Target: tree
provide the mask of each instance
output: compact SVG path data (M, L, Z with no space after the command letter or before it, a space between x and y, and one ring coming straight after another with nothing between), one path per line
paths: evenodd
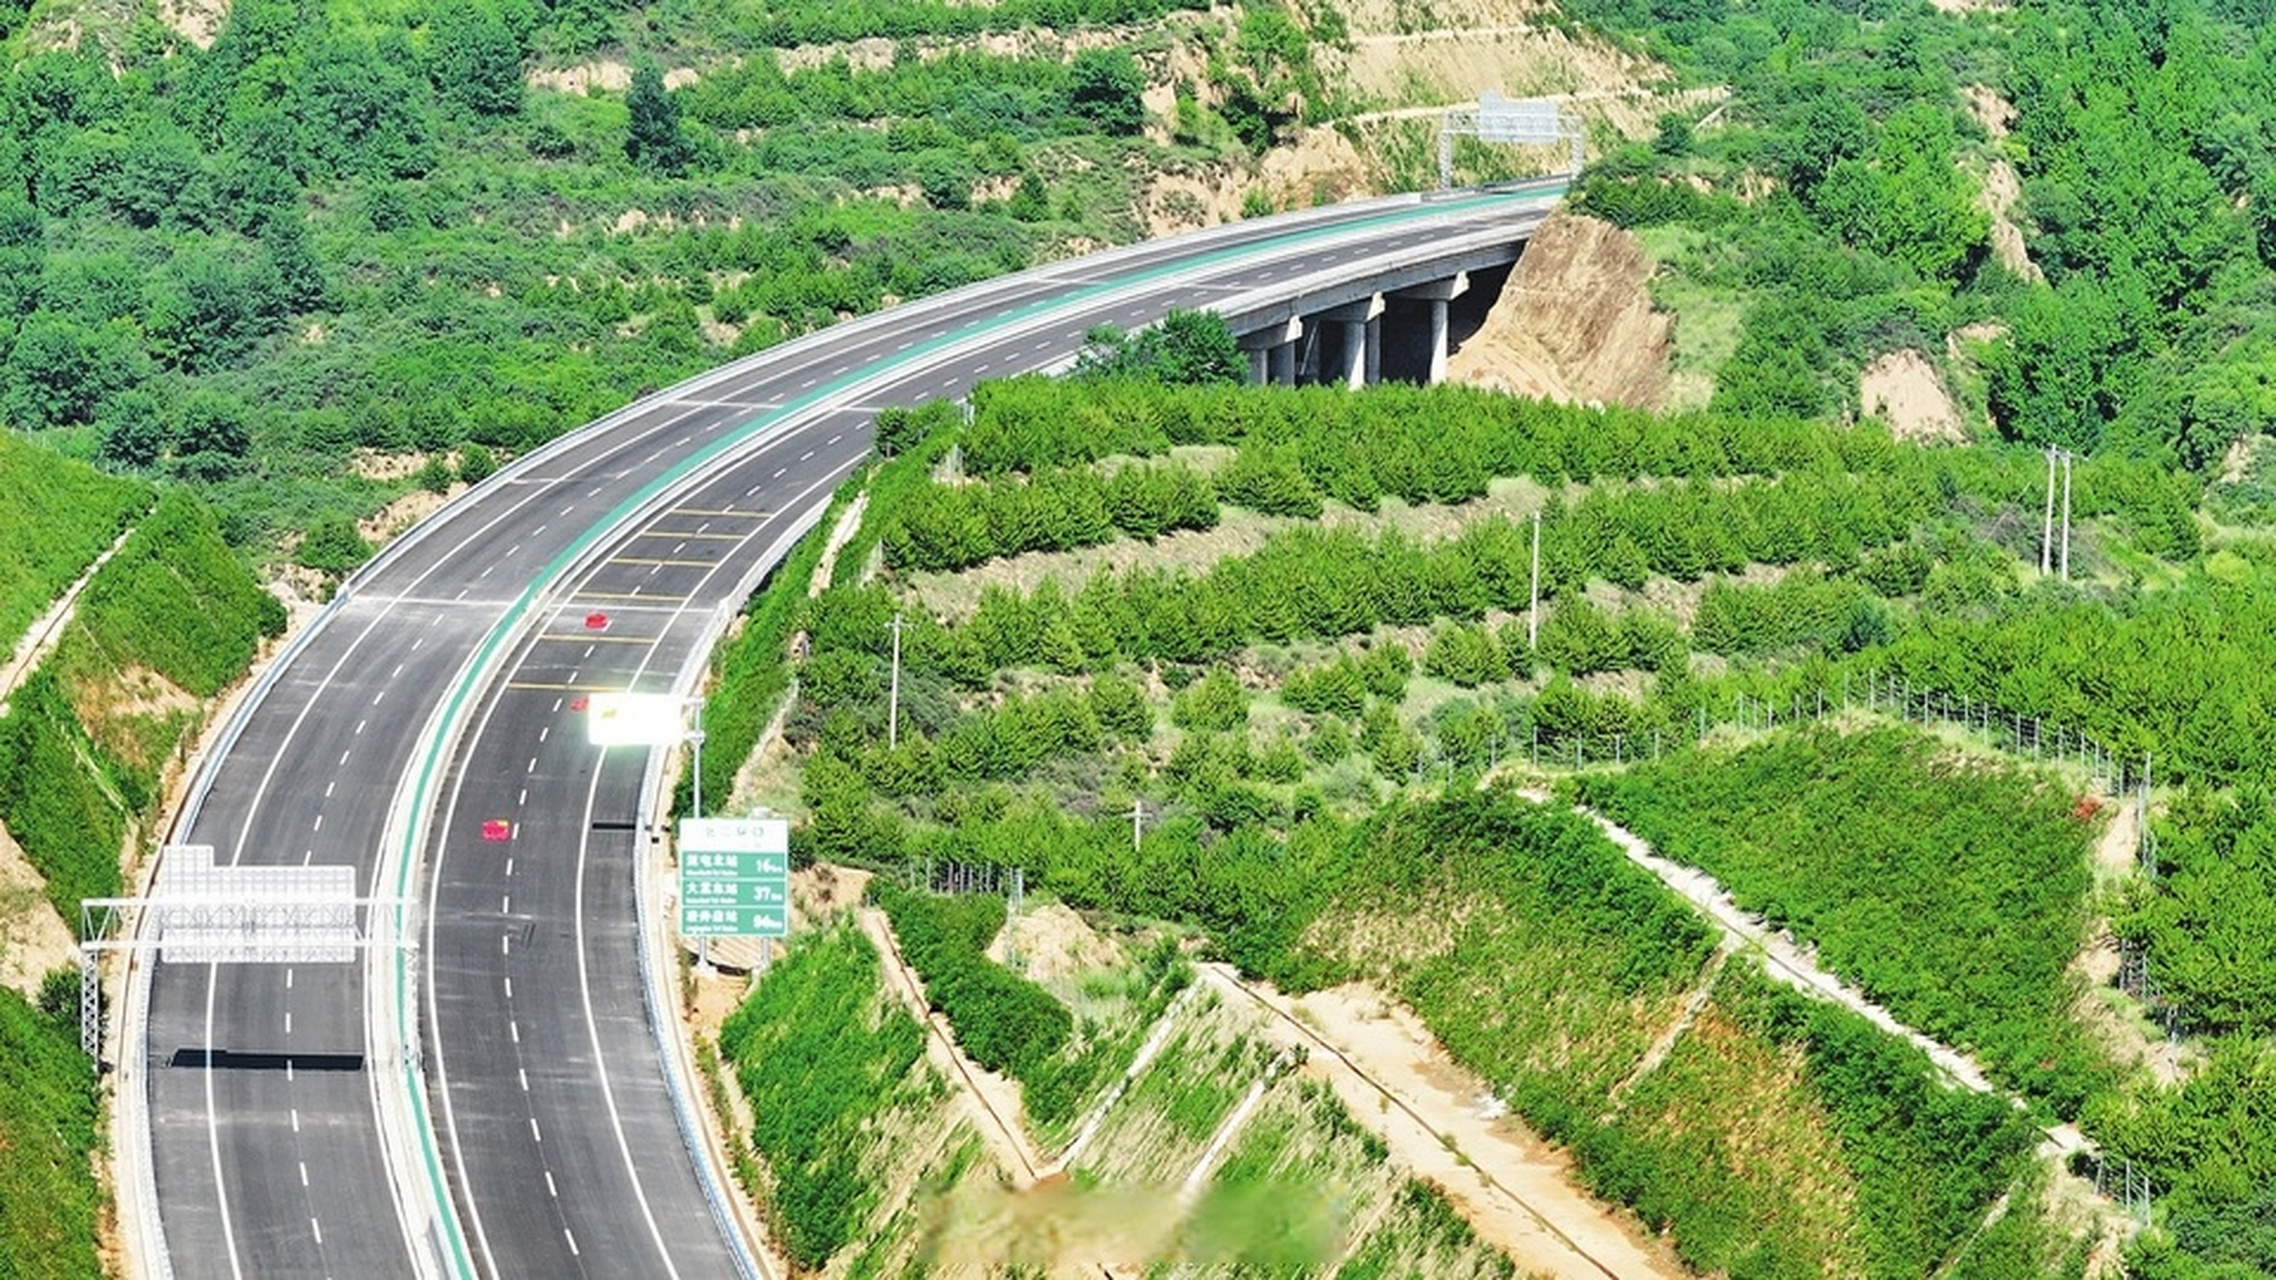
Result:
M111 203L126 220L141 229L165 224L198 228L208 222L210 194L198 148L188 133L169 125L154 123L137 127L122 158L120 171L112 180Z
M548 6L550 19L543 39L549 53L572 58L593 52L613 39L617 6L609 0L553 0Z
M330 287L320 261L314 251L306 225L296 208L271 212L261 230L261 247L267 270L273 273L281 290L280 299L284 307L296 313L322 309L330 299Z
M436 159L428 103L416 59L398 33L392 32L375 44L337 36L309 50L301 77L294 87L299 123L297 139L316 168L339 176L420 177L433 168Z
M131 321L117 321L98 327L46 312L35 312L23 321L5 363L8 416L17 427L28 430L93 422L104 400L138 380L146 366Z
M1667 112L1658 117L1657 131L1651 148L1656 154L1671 158L1679 158L1690 154L1694 143L1694 132L1692 122L1688 116L1679 112Z
M146 324L153 350L172 367L191 372L207 372L243 359L260 337L274 328L285 316L286 290L273 261L264 256L248 260L215 247L178 253L168 268L153 283Z
M448 493L455 479L450 464L442 453L429 453L413 479L423 490L440 495Z
M1087 335L1092 345L1078 358L1077 371L1079 375L1136 378L1176 385L1238 384L1245 379L1246 365L1235 338L1221 315L1205 311L1171 310L1159 324L1129 336L1104 325Z
M251 450L251 442L244 404L233 396L213 391L193 391L178 404L173 437L176 443L176 466L191 478L209 481L223 479L237 471Z
M432 27L428 74L440 94L476 116L501 117L517 114L523 102L522 62L526 53L521 42L494 5L471 3L440 5Z
M1797 196L1807 200L1820 181L1842 160L1864 155L1872 138L1872 123L1851 95L1840 86L1827 83L1811 94L1778 132L1782 164L1788 184Z
M654 173L674 175L684 170L692 151L681 132L681 106L664 85L660 70L653 62L644 61L635 69L627 95L628 123L626 154L635 164Z
M478 484L497 470L496 458L488 448L477 442L467 442L458 448L457 469L459 479L470 485Z
M155 395L138 387L113 396L104 407L99 424L101 429L97 458L110 466L131 470L144 470L156 465L171 442L171 427Z
M2031 291L2011 313L2008 339L1990 349L1986 363L1990 409L2003 434L2010 438L2088 451L2098 444L2118 391L2110 375L2128 336L2105 287L2089 276L2072 276L2050 291Z
M1047 190L1041 178L1032 171L1024 172L1019 185L1007 203L1006 210L1015 220L1030 223L1046 221L1052 214Z
M1068 106L1072 113L1089 121L1106 134L1133 135L1142 129L1145 113L1142 97L1145 86L1144 75L1135 58L1127 50L1099 48L1081 51L1069 64Z
M320 517L304 536L296 558L302 566L340 577L352 571L370 557L373 549L356 528L354 522L344 515L334 513Z

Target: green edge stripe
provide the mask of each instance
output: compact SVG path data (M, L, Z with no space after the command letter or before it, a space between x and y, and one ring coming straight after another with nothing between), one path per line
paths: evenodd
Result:
M1098 295L1266 251L1361 230L1505 201L1562 195L1568 184L1546 183L1505 192L1434 202L1184 259L1048 298L961 328L859 368L740 425L662 473L619 504L549 562L495 624L453 686L446 700L443 727L455 722L480 673L485 670L537 598L553 588L571 564L639 508L722 453L861 382L992 329L1079 304ZM459 1274L474 1275L472 1260L444 1180L439 1151L417 1076L407 1068L407 1086L427 1168ZM409 872L426 829L430 787L442 754L441 727L422 747L397 884L397 896L407 898ZM397 957L399 1039L408 1044L408 969L399 950Z

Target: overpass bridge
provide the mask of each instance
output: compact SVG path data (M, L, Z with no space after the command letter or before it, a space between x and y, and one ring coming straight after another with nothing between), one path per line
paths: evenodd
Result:
M212 847L215 867L350 866L362 897L415 903L407 946L364 950L356 963L167 963L133 952L112 1041L119 1213L140 1271L160 1276L763 1275L715 1161L706 1156L674 1025L674 948L662 910L661 752L587 747L577 700L594 689L692 693L712 647L744 599L819 517L833 490L867 455L876 410L966 393L977 380L1064 366L1100 323L1135 329L1178 307L1220 310L1243 338L1256 376L1353 384L1386 375L1428 380L1442 370L1450 302L1512 260L1563 190L1554 182L1309 209L1050 264L846 322L665 389L521 457L386 548L283 651L230 715L194 778L170 843Z

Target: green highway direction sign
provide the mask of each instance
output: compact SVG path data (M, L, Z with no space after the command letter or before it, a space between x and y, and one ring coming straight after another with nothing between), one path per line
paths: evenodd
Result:
M785 937L788 931L789 911L788 823L783 818L719 819L682 819L679 826L680 933L687 937Z

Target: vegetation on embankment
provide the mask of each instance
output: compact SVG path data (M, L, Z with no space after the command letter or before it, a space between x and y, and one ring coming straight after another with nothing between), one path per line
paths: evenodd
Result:
M963 571L996 583L945 616L913 599L895 529L911 503L871 504L862 538L881 528L874 582L842 561L836 585L794 608L810 642L784 732L803 757L797 791L763 798L797 814L797 856L888 867L939 857L1026 868L1030 887L1079 907L1187 922L1243 967L1297 987L1362 974L1396 991L1522 1114L1567 1142L1604 1195L1632 1203L1702 1266L1988 1274L2018 1255L2068 1267L2068 1235L2023 1173L2030 1128L2000 1100L1949 1096L1911 1049L1733 971L1708 978L1702 924L1581 820L1468 787L1491 762L1584 749L1586 759L1677 751L1700 727L1788 718L1865 681L1945 618L2026 617L2038 601L2010 529L2043 480L2043 459L1984 451L1923 453L1866 433L1788 423L1777 455L1749 465L1739 425L1724 448L1686 455L1662 419L1497 403L1465 391L1217 392L1084 380L989 390L969 430L945 413L896 418L874 492L1017 509L1019 519L967 516L967 537L1050 528L1097 481L1216 456L1207 484L1309 409L1355 421L1398 399L1405 419L1433 421L1440 447L1559 468L1543 533L1550 608L1536 648L1518 618L1529 548L1493 478L1484 498L1416 504L1380 486L1370 514L1325 497L1347 530L1278 526L1255 552L1221 552L1163 573L1146 561L1215 531L1115 537L1110 567L1071 582L1039 580L1030 551ZM1893 732L1859 738L1866 765L1907 780L1906 797L1982 834L2020 797L2033 819L2025 933L2053 978L1951 1034L2012 1039L2042 1093L2069 1109L2110 1083L2089 1052L2042 1069L2033 1047L2072 1043L2052 1004L2065 985L2056 934L2079 941L2085 830L2039 774L1940 770L1933 738ZM2095 464L2078 545L2138 557L2189 516L2187 489L2152 467ZM1752 1115L1792 1138L1792 1158L1719 1165L1721 1181L1686 1182L1665 1171L1705 1159L1666 1138L1676 1113L1735 1153ZM1156 462L1078 452L1059 465L1053 406L1079 418L1092 390L1104 397L1132 453L1211 445ZM1732 806L1792 804L1819 787L1834 810L1866 812L1836 760L1826 773L1730 778ZM1637 475L1573 477L1561 460L1605 431L1670 445L1629 452ZM1802 512L1814 494L1841 520L1885 520L1884 549L1812 542ZM1356 464L1323 435L1276 464L1306 484ZM1691 488L1766 503L1738 518L1674 520ZM1847 868L1893 899L1919 893L1917 858ZM1682 575L1660 559L1708 535L1742 547L1736 571L1704 556ZM892 617L902 614L899 746L884 746ZM1937 947L1962 948L1980 921L1927 914ZM1642 561L1638 587L1605 583L1625 539ZM1774 762L1840 753L1813 739L1759 748ZM1965 860L2000 902L2001 868L1972 847ZM1932 1185L1951 1193L1928 1213L1900 1212ZM967 468L1006 468L974 481L947 470L952 444ZM1977 1232L2009 1189L2011 1215ZM1864 515L1853 491L1881 484ZM1620 503L1659 503L1630 522Z
M1679 752L1616 775L1583 776L1574 783L1581 797L1649 841L1661 855L1706 870L1745 908L1815 949L1822 963L1914 1028L1971 1054L1999 1080L2071 1116L2113 1077L2071 1012L2084 985L2071 968L2085 941L2095 807L2038 776L1939 748L1919 733L1897 728L1851 733L1815 728L1740 749Z
M0 1092L0 1213L0 1273L29 1280L92 1280L107 1273L96 1253L96 1235L106 1199L96 1180L93 1161L98 1142L98 1084L94 1069L77 1044L77 977L66 969L48 983L37 1009L12 990L0 990L0 1078L8 1083Z
M58 456L18 437L0 433L0 647L12 650L35 619L69 587L150 501L148 486Z
M732 1067L753 1115L751 1142L765 1163L757 1185L747 1187L767 1211L773 1233L788 1257L799 1267L818 1271L859 1235L879 1205L886 1172L873 1160L876 1128L888 1112L938 1101L940 1082L923 1064L924 1031L907 1012L883 996L877 953L860 931L843 921L801 938L721 1027L720 1050Z
M68 922L77 923L80 898L119 895L126 832L153 817L165 771L208 712L207 701L245 671L262 639L282 632L285 613L221 538L212 516L193 494L170 490L93 577L53 653L18 690L0 727L0 818L46 879L49 898Z

